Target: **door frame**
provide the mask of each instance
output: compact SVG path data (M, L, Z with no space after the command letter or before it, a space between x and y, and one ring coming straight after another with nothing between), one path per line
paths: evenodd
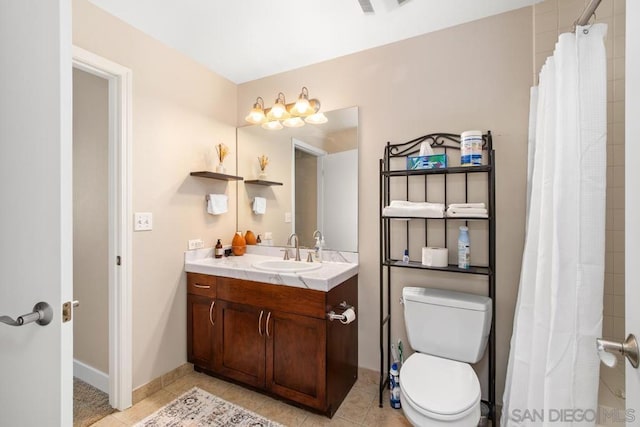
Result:
M132 230L132 172L132 71L128 68L73 45L73 67L108 80L109 104L108 179L109 217L109 276L109 404L120 411L132 406Z

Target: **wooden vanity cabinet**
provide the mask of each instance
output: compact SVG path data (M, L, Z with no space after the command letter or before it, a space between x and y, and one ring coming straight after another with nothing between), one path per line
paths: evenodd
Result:
M326 320L289 313L273 311L269 319L266 352L266 388L276 394L291 400L319 410L325 410L326 394Z
M335 412L357 378L357 321L347 325L327 321L326 312L336 308L340 302L347 301L351 304L357 304L357 275L327 292L220 277L216 277L215 327L213 332L214 344L213 365L200 365L194 362L196 369L246 384L271 394L333 416Z
M264 319L266 315L262 309L249 305L220 300L218 310L219 320L217 324L214 371L224 376L258 388L264 388L265 380L265 341L263 329Z
M213 368L214 362L214 336L215 314L216 281L214 276L205 275L193 273L189 273L187 280L187 351L188 361L193 364L207 368Z

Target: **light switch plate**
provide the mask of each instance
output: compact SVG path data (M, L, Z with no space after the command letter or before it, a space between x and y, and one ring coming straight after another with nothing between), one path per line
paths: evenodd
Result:
M134 231L148 231L152 230L153 224L153 218L152 213L148 212L136 212L134 215Z
M200 249L204 247L204 243L202 239L194 239L188 241L188 249L191 250Z
M284 215L284 222L287 223L291 223L292 221L292 216L291 212L286 212Z

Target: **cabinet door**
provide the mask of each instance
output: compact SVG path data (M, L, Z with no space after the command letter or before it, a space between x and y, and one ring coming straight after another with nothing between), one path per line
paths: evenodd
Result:
M214 306L214 299L198 295L191 294L187 294L187 339L188 361L198 366L210 369L213 368L214 350L214 323L215 319Z
M266 311L249 305L233 303L222 300L218 300L216 327L216 348L215 371L220 374L254 386L264 388L265 368L265 344L264 323L267 315Z
M324 411L326 404L326 320L274 311L268 315L268 320L264 330L267 335L266 356L266 383L269 390L281 396L320 410Z

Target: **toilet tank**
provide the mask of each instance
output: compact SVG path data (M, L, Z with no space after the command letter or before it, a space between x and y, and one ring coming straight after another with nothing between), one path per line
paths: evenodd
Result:
M403 292L405 325L410 346L416 351L454 360L470 363L474 363L480 360L484 352L490 331L492 311L491 299L485 296L476 295L446 290L416 287L404 287Z

